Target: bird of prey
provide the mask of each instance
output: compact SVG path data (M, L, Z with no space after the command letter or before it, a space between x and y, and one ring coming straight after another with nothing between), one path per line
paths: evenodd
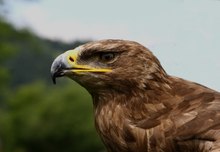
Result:
M68 51L58 56L54 61L51 67L51 72L54 83L57 77L66 76L74 80L87 89L93 99L95 122L96 129L108 151L111 152L220 152L220 93L199 84L176 77L167 74L156 57L147 48L136 42L125 40L105 40L90 42Z

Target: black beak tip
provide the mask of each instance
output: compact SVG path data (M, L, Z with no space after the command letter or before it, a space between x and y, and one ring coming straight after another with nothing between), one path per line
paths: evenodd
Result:
M51 76L53 84L56 84L56 78L64 76L64 69L66 68L65 64L61 61L61 57L63 56L58 56L54 61L52 64L51 69Z
M60 77L63 77L64 76L64 72L60 69L56 70L55 72L51 72L51 76L53 84L56 84L56 79Z
M52 80L54 85L56 84L56 77L54 76L52 76Z

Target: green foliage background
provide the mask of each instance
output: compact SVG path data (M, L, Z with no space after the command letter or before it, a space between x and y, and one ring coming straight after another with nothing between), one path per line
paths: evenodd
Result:
M50 67L53 60L57 55L66 50L67 50L75 47L85 42L76 41L68 44L58 41L53 41L37 37L37 36L27 30L16 30L13 26L9 24L2 18L0 18L0 152L72 152L103 151L103 146L95 130L93 122L93 114L91 96L82 88L71 80L65 79L59 79L57 85L52 85L52 82L50 78Z

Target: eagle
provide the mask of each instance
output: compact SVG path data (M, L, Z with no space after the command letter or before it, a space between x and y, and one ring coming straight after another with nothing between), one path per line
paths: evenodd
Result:
M169 75L165 71L158 60L149 49L136 42L127 40L111 39L89 42L71 50L69 50L58 56L53 62L51 68L51 73L54 84L56 82L56 78L65 76L71 78L85 88L90 93L93 100L95 127L108 152L220 152L220 93L205 86L180 78Z

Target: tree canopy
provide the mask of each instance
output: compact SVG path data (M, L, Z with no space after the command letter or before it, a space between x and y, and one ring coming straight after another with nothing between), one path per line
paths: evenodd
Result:
M31 32L25 29L21 30L17 30L11 25L7 23L1 18L0 21L0 92L0 151L7 152L46 152L50 151L57 152L63 151L67 152L78 151L102 151L104 148L96 132L93 124L92 105L91 98L87 92L77 84L70 80L59 80L59 84L55 86L52 83L50 79L50 66L55 56L63 51L64 51L75 47L85 42L77 41L70 43L66 43L58 41L54 41L41 38L35 35Z

